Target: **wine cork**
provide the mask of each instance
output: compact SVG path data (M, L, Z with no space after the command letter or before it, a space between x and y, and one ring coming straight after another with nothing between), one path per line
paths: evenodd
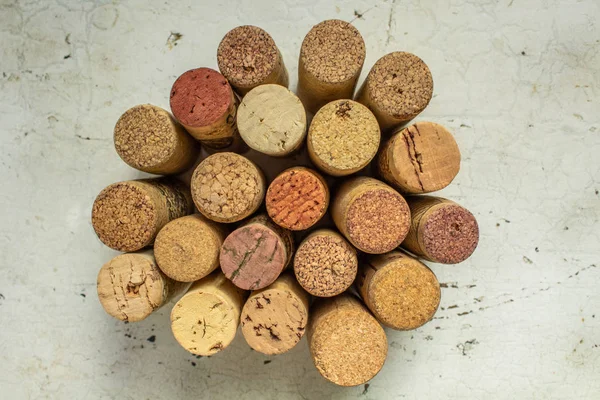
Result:
M366 53L364 40L357 29L349 23L339 20L326 20L314 26L305 37L301 47L298 71L298 94L309 111L315 113L324 105L334 100L341 99L351 99L364 63Z
M332 217L338 229L356 248L367 253L378 254L389 252L399 246L407 234L410 226L410 210L404 198L392 188L384 183L375 179L367 177L357 177L345 182L340 188L332 204Z
M214 154L208 157L199 164L193 174L191 182L191 191L194 202L199 211L206 217L214 221L228 223L239 221L249 216L259 208L265 196L266 184L262 171L250 160L240 155L228 152Z
M133 168L149 173L165 175L179 173L191 167L197 158L200 149L197 143L167 111L154 105L146 104L132 107L123 114L116 123L114 130L114 143L116 151L123 161Z
M359 300L354 296L347 293L335 297L321 300L311 310L311 317L307 330L307 338L312 359L317 369L322 376L333 383L342 386L354 386L363 384L373 378L382 368L387 356L388 345L386 335L382 327Z
M420 257L430 261L446 264L455 264L464 261L474 252L479 240L479 228L475 218L471 212L450 200L431 196L410 196L406 199L411 210L412 220L409 233L402 244L403 248Z
M177 180L165 178L148 179L120 182L111 185L102 190L95 200L92 209L92 225L98 237L105 245L119 251L126 252L136 251L152 244L157 234L164 225L170 221L189 214L193 211L193 203L187 186Z
M226 79L218 72L209 68L200 68L186 71L174 82L170 95L170 106L175 117L193 137L208 147L216 149L226 147L233 143L234 138L237 134L237 128L235 123L238 101Z
M287 88L289 83L288 73L279 50L271 36L263 30L255 26L246 25L237 27L229 31L218 45L217 58L219 69L241 97L257 86L267 84L277 84Z
M266 210L275 223L284 228L295 231L308 229L320 220L326 213L329 203L330 196L327 184L322 176L316 172L304 167L293 167L284 171L275 178L269 186L266 195Z
M304 334L309 315L309 303L310 297L295 280L293 274L287 273L280 276L276 281L266 288L251 293L242 310L241 319L241 330L248 345L258 352L269 355L282 354L293 348L301 339Z
M351 100L336 100L322 107L313 118L308 132L307 145L310 158L317 167L326 173L335 176L345 176L356 172L366 167L376 154L380 143L380 132L377 121L371 112L364 106Z
M261 289L273 283L290 262L294 250L293 239L291 233L271 222L266 215L262 214L253 218L227 236L221 249L220 258L220 265L225 276L241 289L252 290Z
M459 172L461 155L458 146L451 133L441 125L431 122L418 122L395 133L383 147L378 157L378 168L383 179L404 193L420 194L439 190L449 185Z
M273 83L256 87L246 94L240 104L237 116L237 124L240 135L246 144L251 148L259 152L272 156L285 156L296 150L301 146L306 134L306 113L300 99L285 87Z
M356 100L369 108L377 118L382 131L386 131L394 127L402 124L414 118L424 110L431 100L433 93L433 81L431 73L426 64L418 57L410 53L402 52L394 52L384 56L377 61L371 70L356 96Z
M322 229L313 232L304 239L298 247L294 259L294 269L296 277L299 283L306 291L315 296L322 297L329 297L337 295L343 292L353 284L357 274L358 264L356 250L337 232L327 229Z
M189 352L196 355L205 356L213 355L227 347L235 337L243 304L247 294L229 282L220 271L216 271L193 284L186 294L176 303L171 313L171 328L174 336L178 343Z
M104 265L100 270L97 279L97 291L99 300L105 311L113 317L123 321L132 322L141 321L181 292L185 288L185 284L173 281L161 272L156 263L151 250L141 252L122 254L117 256Z
M162 228L155 239L154 252L159 267L168 277L181 282L192 282L203 278L219 267L219 253L226 234L224 229L218 224L198 214L194 214L171 221Z
M357 280L357 287L368 308L382 324L397 330L410 330L418 328L432 319L440 304L441 291L439 283L434 273L423 263L398 251L394 251L389 253L370 257L365 264L361 266L361 271Z

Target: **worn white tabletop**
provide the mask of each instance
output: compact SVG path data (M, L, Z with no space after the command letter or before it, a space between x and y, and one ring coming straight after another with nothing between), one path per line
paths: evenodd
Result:
M0 0L0 161L2 166L0 204L0 398L137 399L221 398L228 399L409 399L600 399L600 119L600 3L596 0L457 0L321 1L167 2L128 1ZM90 207L98 191L109 183L142 175L122 163L112 147L112 130L118 116L131 105L148 102L167 108L170 85L181 72L199 66L216 67L216 48L223 34L239 24L257 24L271 33L282 52L295 88L299 47L309 27L329 17L352 21L366 39L367 57L361 81L378 57L395 50L413 51L427 62L435 78L435 97L420 118L443 123L454 132L463 154L462 170L452 186L441 192L471 209L480 221L480 247L469 261L457 266L431 265L444 287L441 307L434 321L413 332L387 331L391 348L384 370L366 386L342 389L326 382L312 366L305 340L288 354L272 358L252 352L240 337L225 351L213 357L196 359L177 345L168 327L169 306L139 324L125 324L111 319L103 311L94 293L98 268L115 254L96 239L90 224Z

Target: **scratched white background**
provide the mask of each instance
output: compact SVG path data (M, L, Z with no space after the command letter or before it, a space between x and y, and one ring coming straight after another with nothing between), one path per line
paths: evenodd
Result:
M26 0L0 0L0 160L2 165L0 203L0 397L8 399L177 399L181 398L292 399L426 399L600 399L600 120L600 3L596 0L478 0L298 1L192 2ZM388 331L390 350L385 367L368 387L338 388L322 379L311 364L305 339L289 354L271 358L252 352L240 337L227 351L210 358L195 359L176 344L168 325L169 306L139 324L125 325L106 316L95 296L95 278L100 266L116 254L98 242L88 219L95 194L111 182L142 176L119 161L111 142L113 126L120 114L132 105L148 102L168 108L169 89L175 78L185 70L201 66L216 67L216 47L226 31L239 24L256 24L269 31L281 49L295 88L300 43L311 26L329 17L352 21L366 39L367 56L361 81L378 57L395 50L413 51L428 63L435 81L435 97L420 118L435 121L452 128L463 153L462 169L454 184L442 192L471 209L480 221L481 245L471 259L459 266L431 265L444 286L441 307L434 321L413 332ZM183 35L176 42L171 31Z

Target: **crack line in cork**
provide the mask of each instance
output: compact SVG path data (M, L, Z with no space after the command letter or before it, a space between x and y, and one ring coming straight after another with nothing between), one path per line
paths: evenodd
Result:
M232 272L231 277L230 279L233 281L241 271L241 270L249 261L251 257L262 243L264 241L264 237L261 236L261 237L257 239L256 244L254 248L245 252L244 257L240 263L237 269L236 269Z
M406 146L408 154L416 176L417 180L422 191L425 191L423 184L420 178L419 169L422 173L422 166L420 162L415 158L418 154L419 158L421 154L416 151L416 146L414 142L414 135L407 129L408 136L404 133L402 134L403 140ZM415 154L414 158L411 149L411 145L409 142L409 136L411 141L413 150Z

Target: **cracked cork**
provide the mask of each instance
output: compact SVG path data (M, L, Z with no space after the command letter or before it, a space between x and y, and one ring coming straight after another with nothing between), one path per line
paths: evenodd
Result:
M252 293L243 307L241 317L241 328L243 336L250 347L259 352L269 355L282 354L293 348L301 339L304 335L309 315L309 305L310 297L295 280L292 274L288 273L281 275L275 282L266 288Z
M337 176L343 176L355 173L367 166L377 153L381 137L378 123L371 111L361 104L350 100L336 100L322 107L313 118L309 129L307 141L308 152L311 160L319 169L330 175Z
M302 287L312 295L320 297L330 297L340 294L350 287L356 278L358 266L356 250L337 232L327 229L314 231L302 241L298 248L294 258L294 270L297 280Z
M432 319L436 312L440 303L441 293L440 285L434 273L425 265L416 259L397 251L382 255L372 256L361 266L361 271L357 280L357 287L366 305L381 323L396 330L410 330L418 328Z
M289 83L288 74L280 52L271 36L261 28L249 25L235 27L227 33L219 44L217 52L217 60L219 69L235 89L237 93L243 96L252 89L260 85L269 84L277 84L287 88Z
M253 162L242 156L231 152L215 153L208 157L199 164L193 174L191 182L191 191L194 202L199 211L206 217L217 222L230 223L239 221L249 216L257 210L261 204L265 195L266 185L263 173Z
M275 223L284 228L295 231L308 229L320 220L326 213L329 203L330 196L328 187L322 176L314 171L303 167L292 167L278 175L269 186L266 195L266 210Z

